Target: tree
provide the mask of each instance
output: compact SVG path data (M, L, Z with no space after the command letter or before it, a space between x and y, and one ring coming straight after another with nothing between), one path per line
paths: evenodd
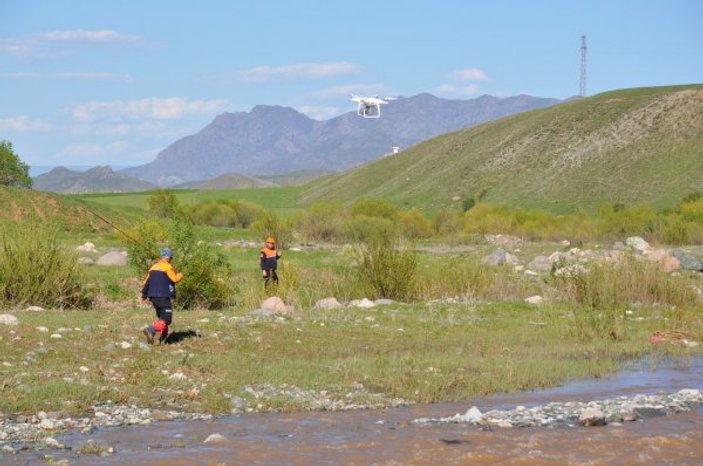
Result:
M14 153L11 142L4 140L0 142L0 186L7 186L25 188L32 188L32 180L28 172L29 168L27 164L23 163L17 154Z
M179 208L178 202L176 196L171 192L162 189L156 191L147 198L148 209L158 217L163 218L174 218Z

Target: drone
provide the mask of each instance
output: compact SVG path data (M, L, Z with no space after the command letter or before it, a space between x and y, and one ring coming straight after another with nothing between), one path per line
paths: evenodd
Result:
M380 118L381 114L381 105L388 104L392 100L396 99L393 97L389 97L381 98L377 95L370 97L364 97L352 94L350 100L358 103L357 112L358 115L364 118Z

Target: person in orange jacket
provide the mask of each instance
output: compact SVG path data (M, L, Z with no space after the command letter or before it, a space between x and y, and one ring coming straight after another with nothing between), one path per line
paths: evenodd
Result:
M153 344L157 335L159 343L165 342L168 336L168 327L172 321L172 304L171 299L175 297L175 286L183 277L182 273L177 273L171 263L173 256L172 249L165 248L160 251L160 260L150 268L144 280L141 295L143 304L150 300L156 312L157 320L151 325L143 329L143 331L148 343Z
M281 253L276 249L275 238L269 237L265 240L266 246L260 250L260 266L262 271L262 275L266 288L272 282L277 285L278 283L278 277L276 272L278 259L281 257Z

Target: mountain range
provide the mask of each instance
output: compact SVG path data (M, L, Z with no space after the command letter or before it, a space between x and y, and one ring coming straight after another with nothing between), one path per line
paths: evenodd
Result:
M277 175L304 170L339 171L371 161L391 152L393 145L405 149L432 137L451 131L472 126L508 115L558 104L560 100L523 95L502 98L485 95L471 100L447 100L426 93L412 97L400 98L384 106L381 119L363 119L353 111L325 121L314 120L290 107L258 105L249 112L223 113L199 132L176 141L161 151L153 162L120 171L125 174L162 186L172 186L190 181L205 180L227 173L236 173L258 177Z
M46 173L33 177L33 188L40 191L77 194L82 193L109 192L130 192L157 189L157 186L149 182L135 178L124 173L116 172L109 166L99 166L84 171L71 169L64 167L56 167Z

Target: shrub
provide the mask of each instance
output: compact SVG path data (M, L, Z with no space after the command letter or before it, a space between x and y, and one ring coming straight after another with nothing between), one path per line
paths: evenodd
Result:
M343 233L343 210L341 204L337 203L320 202L312 205L307 209L298 215L295 221L296 231L301 234L304 238L311 240L324 241L330 242L342 239Z
M140 279L144 277L148 269L158 258L160 247L169 246L174 252L174 265L185 276L177 286L177 295L176 302L184 309L198 308L219 309L229 304L233 298L234 288L231 278L232 274L231 266L222 253L209 244L196 241L193 223L184 217L179 217L171 221L160 224L150 221L144 222L137 227L128 243L130 262Z
M392 220L396 218L398 210L396 206L386 200L378 199L367 199L363 198L356 201L351 208L351 213L353 217L363 215L369 217L378 217Z
M177 214L179 206L175 195L171 192L162 189L153 192L147 199L147 203L149 211L159 218L172 218Z
M475 199L471 196L465 196L462 200L462 209L465 213L466 212L472 209L476 204L476 203Z
M417 259L414 253L408 249L403 247L397 248L392 238L377 238L357 245L354 250L357 264L358 279L369 284L373 290L376 298L388 298L402 300L410 299L414 293Z
M32 188L32 180L29 174L29 169L28 165L24 163L14 151L11 142L4 140L0 140L0 186L9 186L21 188Z
M371 217L363 215L358 215L347 220L344 225L344 236L349 241L355 243L382 242L385 238L393 242L398 236L398 231L395 223L388 219L379 217Z
M461 231L462 226L462 219L459 214L448 210L441 210L433 217L432 226L435 232L441 235L454 234Z
M266 211L261 215L251 224L250 229L256 233L262 240L270 236L276 239L276 243L277 247L283 249L287 243L292 240L293 232L291 222L281 218L271 211Z
M70 308L87 309L93 304L93 291L87 286L76 254L60 246L54 234L50 231L31 226L28 230L8 229L0 233L2 244L0 251L0 297L4 303L14 306L35 305L52 308Z
M419 210L415 209L407 211L403 211L398 214L398 222L400 226L402 234L407 238L415 239L420 238L427 238L433 235L432 227L430 223Z

